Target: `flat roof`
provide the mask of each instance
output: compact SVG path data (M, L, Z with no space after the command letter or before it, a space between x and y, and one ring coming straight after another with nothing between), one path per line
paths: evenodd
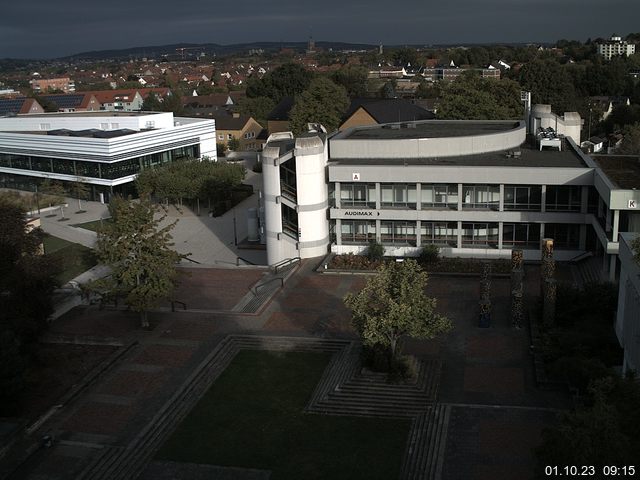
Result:
M640 156L614 155L591 155L591 157L600 167L609 179L613 183L620 189L640 189Z
M330 158L330 164L337 165L431 165L436 166L507 167L534 167L557 168L589 168L578 153L574 151L568 143L563 140L562 145L563 151L548 149L541 151L526 144L522 145L519 149L511 149L502 151L478 154L447 157L419 158L349 158L345 159L335 158ZM521 156L515 156L514 151L519 151Z
M161 114L167 112L127 111L113 111L101 110L99 111L63 112L37 113L38 114L22 114L12 118L27 118L64 117L72 118L81 117L136 117Z
M487 135L506 132L521 127L521 121L492 121L426 120L428 121L404 122L392 124L378 125L371 127L358 127L346 130L332 137L337 140L348 139L352 140L357 139L367 140L384 139L405 139L438 138Z

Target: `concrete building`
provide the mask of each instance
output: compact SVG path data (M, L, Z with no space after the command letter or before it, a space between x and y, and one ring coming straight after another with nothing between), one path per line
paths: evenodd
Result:
M603 43L597 43L597 52L606 60L611 60L612 57L617 56L629 56L635 54L635 44L624 41L618 36L614 34L609 40Z
M488 258L508 258L513 248L524 249L525 259L540 260L540 239L549 237L554 239L556 260L571 260L591 251L602 258L603 268L612 279L616 274L619 230L640 230L640 193L610 178L617 166L603 158L600 163L579 150L581 118L575 113L553 114L549 106L533 106L530 121L421 121L349 128L330 137L317 130L298 138L284 133L270 138L263 152L266 234L269 264L291 257L312 257L331 251L338 253L361 253L372 239L381 242L389 256L414 256L426 245L438 245L445 256ZM625 180L640 183L640 176L631 179L627 174Z
M634 257L632 242L637 238L639 234L623 233L620 236L620 249L619 253L620 265L619 289L618 294L618 306L615 329L619 342L624 351L623 368L623 373L631 371L640 371L640 266Z
M65 93L71 93L75 92L75 82L71 79L67 77L61 78L53 78L47 79L39 78L35 78L29 81L30 86L35 93L44 93L51 91L59 90Z
M33 190L46 179L59 181L63 183L82 181L91 186L91 198L107 200L112 193L133 194L136 174L143 169L185 158L207 158L216 161L216 141L215 122L211 120L184 118L174 118L172 113L140 112L76 112L21 115L14 117L0 118L0 187Z

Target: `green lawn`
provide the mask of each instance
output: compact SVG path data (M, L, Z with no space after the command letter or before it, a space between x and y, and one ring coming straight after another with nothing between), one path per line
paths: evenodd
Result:
M383 479L388 480L398 478L410 424L408 420L385 419L307 414L302 412L331 356L311 353L277 353L261 351L241 351L156 455L158 459L271 470L273 480L296 479Z
M92 221L80 224L75 224L71 226L76 227L77 227L92 231L97 232L97 230L103 222L111 222L111 218L106 218L108 219L98 220Z
M74 243L49 235L43 239L45 254L54 258L60 263L61 268L61 272L57 277L60 284L64 284L97 264L97 260L94 251L82 245Z

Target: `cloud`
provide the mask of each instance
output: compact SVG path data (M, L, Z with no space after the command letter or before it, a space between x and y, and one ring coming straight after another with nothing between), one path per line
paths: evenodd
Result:
M639 30L636 19L640 17L640 2L636 0L607 0L606 15L593 14L605 7L594 0L538 0L534 2L523 0L449 0L445 2L426 2L422 0L354 0L349 2L330 0L315 3L286 0L261 1L243 0L233 2L233 9L218 0L184 0L180 3L158 0L153 2L124 0L99 1L95 0L58 0L54 2L42 2L35 8L30 2L11 2L3 6L3 13L0 17L0 57L36 56L41 57L59 56L90 50L188 42L229 44L257 41L303 41L311 34L315 39L368 43L409 44L553 41L562 38L584 40L589 37L607 36L614 32L624 34Z

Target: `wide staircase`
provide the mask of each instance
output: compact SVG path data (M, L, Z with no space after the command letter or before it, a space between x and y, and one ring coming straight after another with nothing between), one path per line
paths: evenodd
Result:
M310 413L341 415L373 416L412 419L408 442L403 463L401 479L436 479L442 467L443 452L450 407L436 404L441 365L437 360L421 361L416 382L405 384L389 384L385 375L361 372L359 343L347 340L297 337L230 335L222 339L215 348L196 368L139 434L127 446L107 446L76 478L84 480L115 480L134 479L141 475L157 450L227 367L240 350L254 350L331 353L331 359L305 410Z
M232 308L233 312L246 313L258 313L264 304L265 305L278 290L284 287L285 282L290 278L299 266L301 261L299 257L287 259L269 267L269 273L257 284L250 288L249 292Z

